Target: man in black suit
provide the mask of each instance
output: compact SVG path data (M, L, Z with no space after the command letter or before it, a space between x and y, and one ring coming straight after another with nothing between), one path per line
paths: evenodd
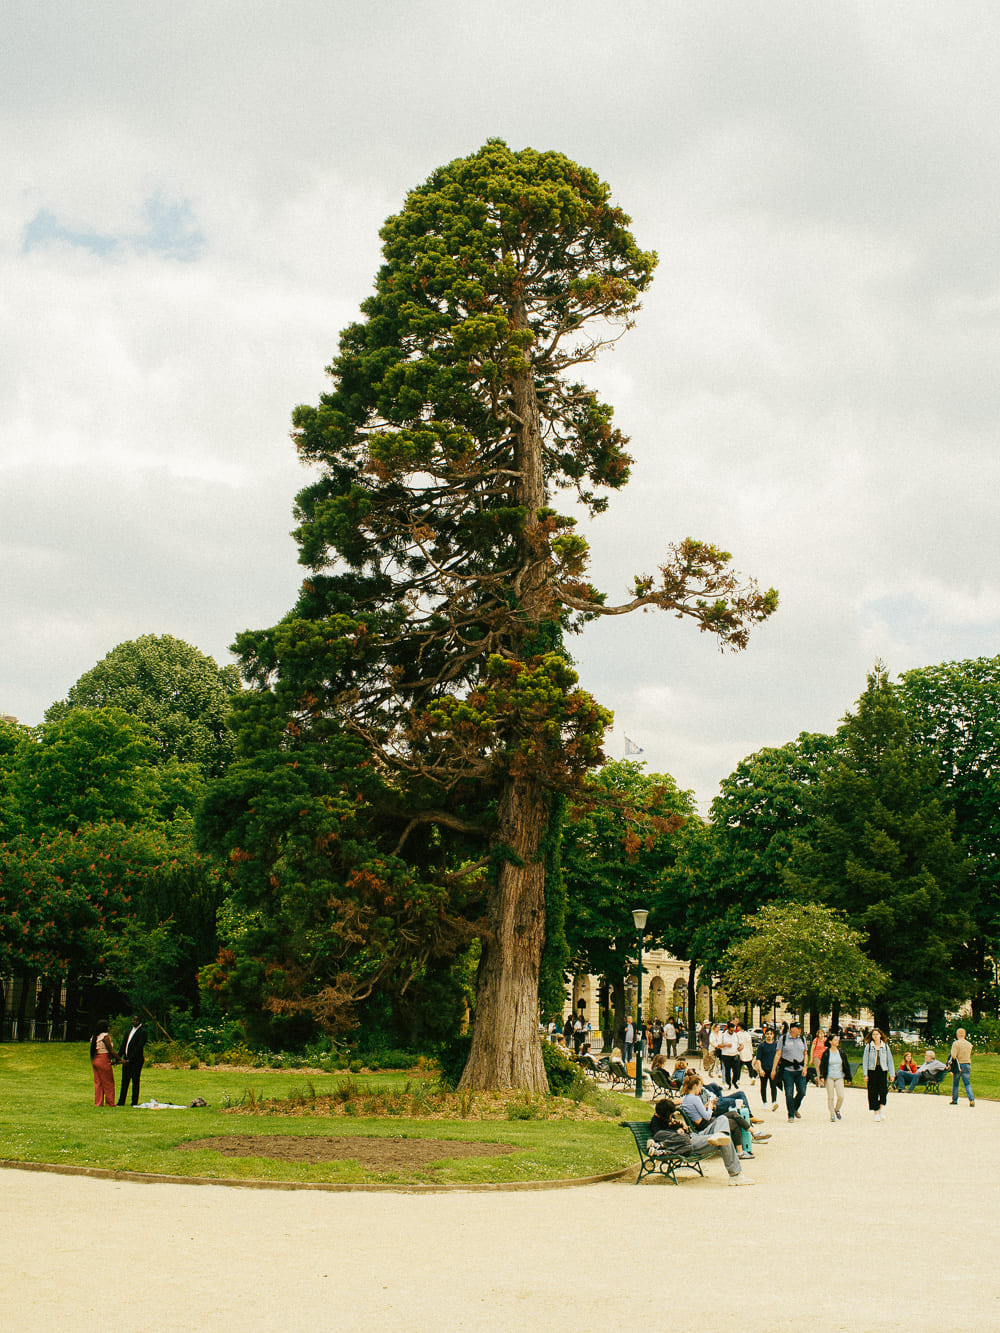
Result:
M121 1106L125 1104L127 1090L131 1082L132 1091L131 1102L133 1107L137 1105L139 1098L139 1089L141 1073L144 1062L144 1049L147 1038L146 1030L142 1027L140 1017L136 1014L132 1019L131 1029L124 1041L120 1051L121 1069L120 1092L117 1105Z

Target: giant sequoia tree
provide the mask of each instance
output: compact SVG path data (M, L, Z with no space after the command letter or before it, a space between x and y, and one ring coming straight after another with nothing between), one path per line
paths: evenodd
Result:
M575 370L628 325L652 276L656 256L638 248L607 188L594 174L554 152L514 151L494 140L477 153L437 170L382 228L384 263L360 320L343 331L328 394L293 415L298 452L320 475L298 497L300 559L310 570L296 608L273 630L242 635L236 644L259 701L244 711L244 753L272 738L293 764L295 747L319 736L348 735L363 743L367 763L385 785L387 805L375 825L389 865L423 840L458 849L422 871L444 884L490 870L472 1048L463 1080L467 1087L546 1087L537 1034L539 962L545 937L544 851L554 800L599 762L608 715L582 690L562 648L563 636L596 617L656 606L692 620L735 649L776 606L776 594L738 583L725 551L690 539L672 547L656 575L638 574L625 604L611 606L587 577L587 543L552 505L557 492L568 491L592 514L605 509L603 491L624 485L631 461L609 407L574 379Z

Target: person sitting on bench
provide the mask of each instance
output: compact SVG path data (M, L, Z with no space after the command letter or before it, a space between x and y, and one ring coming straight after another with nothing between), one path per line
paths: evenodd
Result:
M911 1073L905 1073L901 1070L897 1078L897 1088L901 1091L912 1092L914 1088L923 1084L933 1085L941 1082L941 1076L947 1067L944 1062L937 1059L934 1051L929 1049L925 1051L925 1062ZM905 1083L900 1080L905 1078Z
M729 1177L729 1184L746 1186L756 1183L743 1173L738 1156L730 1140L730 1134L724 1118L709 1123L703 1132L690 1133L683 1118L677 1112L677 1105L671 1099L660 1099L655 1105L655 1112L650 1122L650 1133L657 1144L670 1154L700 1159L717 1154L721 1155Z

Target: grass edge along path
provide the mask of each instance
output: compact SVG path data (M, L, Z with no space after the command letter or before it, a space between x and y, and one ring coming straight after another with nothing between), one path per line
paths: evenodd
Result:
M366 1184L390 1189L458 1187L472 1188L520 1185L541 1188L627 1175L634 1163L634 1144L618 1127L620 1113L602 1120L523 1120L421 1119L417 1117L243 1116L224 1110L224 1102L241 1102L250 1083L264 1098L290 1097L307 1081L302 1071L146 1068L143 1073L141 1098L185 1104L200 1096L211 1104L203 1109L164 1110L98 1109L93 1106L93 1081L86 1044L0 1044L0 1161L9 1166L37 1169L44 1165L121 1177L240 1183L262 1187L318 1186L344 1188ZM191 1140L247 1133L458 1140L510 1144L516 1151L501 1158L449 1157L444 1146L441 1161L413 1171L364 1169L352 1159L318 1163L278 1161L264 1156L229 1157L208 1150L177 1152L178 1145ZM405 1086L405 1075L350 1076L361 1086ZM307 1076L318 1094L335 1090L344 1075ZM636 1109L635 1099L615 1098L615 1102Z

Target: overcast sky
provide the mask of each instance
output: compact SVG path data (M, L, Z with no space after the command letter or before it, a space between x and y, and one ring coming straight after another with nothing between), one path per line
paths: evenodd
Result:
M781 609L743 654L720 656L712 639L661 613L610 619L571 644L584 684L617 715L608 753L620 758L627 733L652 770L669 772L707 808L720 780L750 751L837 725L879 657L892 671L1000 652L1000 534L998 200L1000 5L959 0L624 3L285 0L252 6L228 0L177 0L168 7L110 0L5 0L0 17L0 350L0 710L32 724L114 645L144 633L173 633L223 661L238 630L274 623L293 603L301 571L290 535L292 498L306 480L288 437L291 408L319 397L340 329L354 318L379 266L378 227L436 166L474 151L488 138L565 153L603 176L661 266L635 328L589 372L632 440L633 482L589 528L595 581L622 601L630 572L654 568L667 542L697 536L732 550L736 567L781 590Z

